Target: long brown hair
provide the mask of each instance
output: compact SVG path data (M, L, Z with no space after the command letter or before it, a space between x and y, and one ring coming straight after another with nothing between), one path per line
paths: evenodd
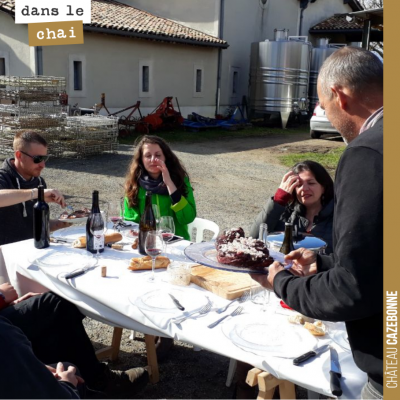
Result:
M171 178L178 190L179 190L185 195L187 195L187 189L184 181L185 177L189 178L187 171L178 158L173 152L165 140L157 136L151 135L145 135L138 138L135 142L136 147L134 153L133 158L128 168L124 186L125 190L125 194L128 199L130 207L137 206L138 202L139 183L138 182L143 171L146 171L142 160L144 144L154 144L159 145L165 157L165 164L169 171Z

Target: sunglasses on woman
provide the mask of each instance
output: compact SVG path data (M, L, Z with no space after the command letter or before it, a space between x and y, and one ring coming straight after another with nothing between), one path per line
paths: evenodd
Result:
M33 162L36 164L38 164L42 162L47 162L49 158L49 155L38 155L32 156L22 151L19 151L23 154L33 159Z

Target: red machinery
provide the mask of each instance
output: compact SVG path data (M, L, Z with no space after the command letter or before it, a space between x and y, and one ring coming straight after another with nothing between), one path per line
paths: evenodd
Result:
M166 97L151 113L142 119L143 122L147 123L151 131L156 131L160 129L165 129L180 127L184 120L180 112L174 110L172 101L173 97ZM178 106L179 109L179 103Z
M180 112L176 111L175 110L172 103L172 97L167 97L149 114L145 117L142 116L140 109L140 101L138 101L133 105L111 114L105 104L105 94L102 93L99 111L103 108L106 110L109 116L114 116L125 111L132 109L132 111L126 116L121 116L118 121L119 137L127 137L131 132L132 127L136 132L145 133L149 133L149 131L156 131L160 129L169 129L181 126L184 120ZM138 111L140 117L134 116L135 111Z

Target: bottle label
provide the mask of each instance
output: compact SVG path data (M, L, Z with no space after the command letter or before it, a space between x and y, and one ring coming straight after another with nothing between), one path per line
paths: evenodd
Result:
M95 250L99 250L104 249L104 235L103 231L97 231L93 232L93 249Z

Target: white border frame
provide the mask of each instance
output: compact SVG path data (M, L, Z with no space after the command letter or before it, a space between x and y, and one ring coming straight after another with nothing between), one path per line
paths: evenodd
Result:
M196 98L204 97L205 80L205 76L204 69L203 65L195 64L193 68L193 97L198 97ZM196 92L196 72L197 70L201 70L202 71L201 76L202 77L201 84L201 92Z
M68 73L69 71L68 80L68 86L69 90L68 94L70 97L83 98L87 97L87 80L86 69L87 71L86 54L70 54L69 57ZM82 90L74 90L74 68L73 61L78 61L82 62Z
M154 89L155 83L154 85L153 70L154 70L153 65L153 60L147 59L142 59L140 60L139 61L139 97L146 98L148 98L153 97L154 93ZM143 66L148 66L149 68L149 91L147 92L143 92L142 89L142 76Z

